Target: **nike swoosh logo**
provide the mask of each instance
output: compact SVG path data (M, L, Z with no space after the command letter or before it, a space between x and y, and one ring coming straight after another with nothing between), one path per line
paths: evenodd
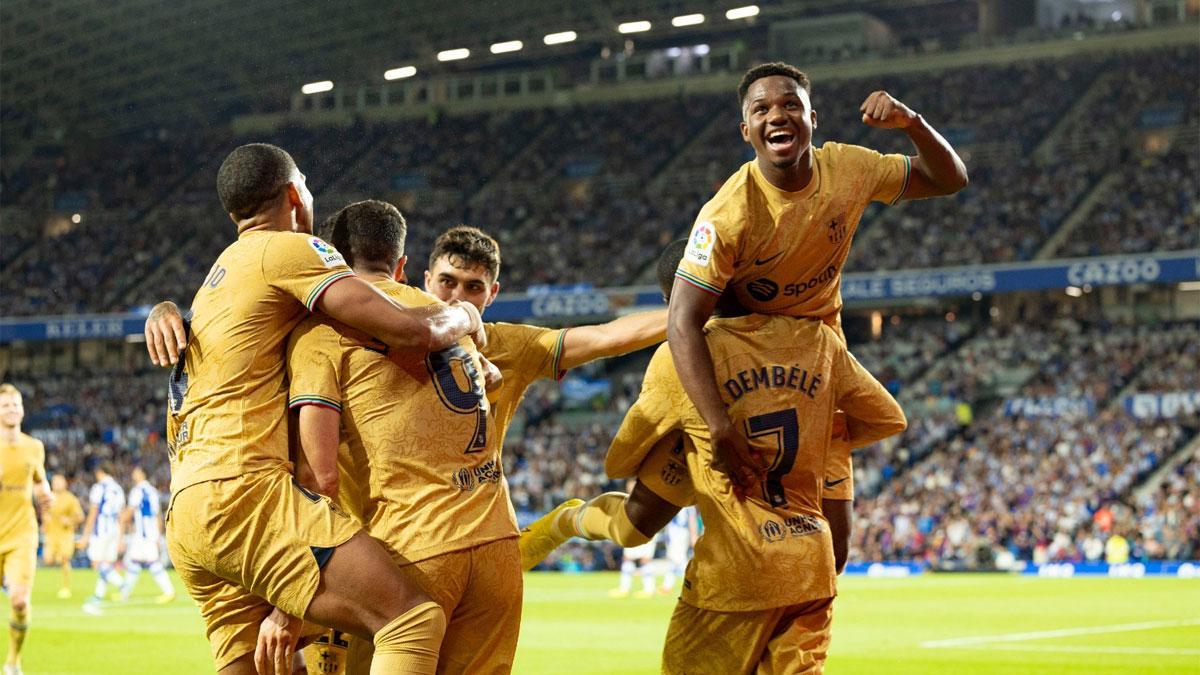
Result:
M755 265L764 265L768 263L778 257L782 255L783 251L780 251L774 255L767 258L763 260L755 259L754 262Z
M835 487L840 484L846 481L850 477L845 477L835 481L831 481L828 479L824 479L823 484L825 489L829 489Z

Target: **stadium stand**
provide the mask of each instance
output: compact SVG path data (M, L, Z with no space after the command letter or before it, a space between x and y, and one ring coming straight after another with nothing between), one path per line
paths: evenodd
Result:
M435 116L428 119L318 127L286 126L273 133L245 137L214 131L122 138L92 149L33 156L6 181L3 229L15 244L4 248L0 311L6 316L106 311L135 307L168 296L185 303L228 237L228 222L210 194L217 156L238 143L258 139L282 144L297 157L317 198L318 217L351 200L380 196L397 202L410 219L409 255L421 262L438 231L463 221L494 231L506 250L505 289L518 290L534 285L588 283L610 286L632 283L664 243L686 231L696 210L748 155L737 129L738 111L732 96L692 96L559 110ZM1166 48L1124 55L1029 61L878 78L817 81L812 92L819 119L817 138L866 144L884 151L911 151L902 135L866 129L857 118L857 102L881 84L939 123L971 166L972 187L955 197L869 211L847 265L853 271L1028 260L1033 257L1114 166L1123 189L1088 203L1085 224L1069 234L1056 252L1059 256L1190 248L1198 244L1195 154L1181 149L1158 157L1137 144L1143 135L1193 128L1200 115L1196 84L1177 63L1200 61L1195 48ZM46 221L52 210L82 212L83 224L37 238L30 225ZM1013 95L1055 90L1040 106L1010 105ZM1087 99L1086 116L1072 104ZM17 293L21 287L43 288L37 293Z

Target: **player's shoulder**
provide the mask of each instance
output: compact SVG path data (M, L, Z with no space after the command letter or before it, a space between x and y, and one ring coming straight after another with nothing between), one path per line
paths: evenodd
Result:
M831 168L851 168L878 162L881 155L878 151L859 145L831 141L827 141L821 147L814 149L814 160L823 166Z
M373 285L399 303L408 306L423 306L439 304L443 304L441 300L429 293L417 288L391 279Z
M527 346L537 342L539 338L552 333L557 333L563 330L531 325L502 322L486 322L484 326L488 341L483 353L490 359L492 355L506 353L512 350L523 349Z
M722 228L740 225L743 219L739 217L745 210L757 189L752 174L752 161L744 164L728 178L715 195L706 202L699 212L697 222L709 221L719 224Z
M44 443L40 440L33 436L20 431L20 436L21 444L34 452L44 453Z

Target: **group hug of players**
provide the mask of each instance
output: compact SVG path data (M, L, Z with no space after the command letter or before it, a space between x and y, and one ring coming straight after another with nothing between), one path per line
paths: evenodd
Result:
M840 327L840 273L865 205L953 193L967 183L965 167L952 149L919 115L883 91L873 92L860 107L864 124L905 130L919 154L909 158L836 143L810 147L816 120L807 76L785 63L751 68L739 85L743 137L756 151L701 211L688 238L669 245L657 267L668 310L629 315L603 325L558 330L482 321L481 314L499 291L500 251L495 241L474 227L455 227L437 238L421 291L403 284L405 222L395 207L375 200L350 204L326 220L313 237L312 197L292 157L277 147L257 143L234 149L217 172L219 197L238 229L238 239L219 256L193 301L188 322L170 302L157 306L146 323L147 345L156 364L172 366L168 422L173 486L166 527L171 559L204 618L216 669L223 673L291 673L297 641L324 634L312 662L344 651L344 664L316 664L350 673L510 673L522 607L522 574L572 536L633 546L645 543L683 507L695 504L705 524L668 630L661 666L666 673L821 672L828 647L837 573L846 562L853 483L850 451L903 430L906 420L893 398L847 351ZM521 533L510 501L500 455L505 433L529 384L586 362L660 343L648 367L642 389L607 452L609 477L637 479L632 490L565 502Z

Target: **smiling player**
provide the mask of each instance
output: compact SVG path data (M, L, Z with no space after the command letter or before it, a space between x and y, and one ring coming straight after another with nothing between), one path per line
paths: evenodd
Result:
M917 156L885 155L863 147L830 142L816 149L811 144L818 117L811 103L809 77L793 66L770 62L748 70L738 88L743 117L740 128L743 140L754 148L756 157L735 172L699 213L677 272L669 313L668 338L683 386L711 431L717 463L743 491L766 473L725 409L714 377L713 360L702 330L722 293L729 288L749 312L821 319L840 333L841 273L855 231L868 202L916 199L951 194L967 185L966 167L950 145L918 114L883 90L874 92L860 106L864 125L905 131L917 149Z

